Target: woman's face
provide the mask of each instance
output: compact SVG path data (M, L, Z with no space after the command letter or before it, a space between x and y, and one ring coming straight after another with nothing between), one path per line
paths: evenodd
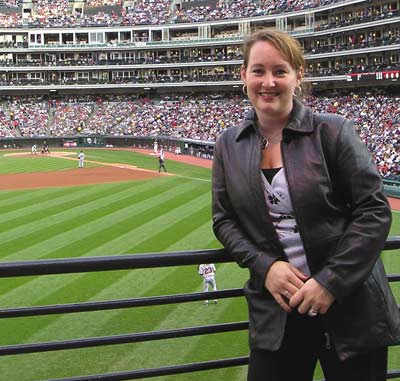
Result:
M288 116L292 110L293 94L302 77L303 69L297 72L275 47L270 42L264 41L257 41L252 47L250 51L247 68L242 67L241 72L241 77L243 81L247 86L247 91L249 99L260 118L263 113L266 117L280 119Z

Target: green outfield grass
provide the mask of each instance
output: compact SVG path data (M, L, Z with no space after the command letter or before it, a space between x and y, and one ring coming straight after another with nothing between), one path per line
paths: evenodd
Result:
M8 261L144 253L164 251L179 251L221 247L212 234L211 221L210 170L166 160L167 170L180 176L165 176L151 180L74 187L11 191L0 191L0 261ZM143 343L4 357L0 357L0 381L28 381L122 371L248 355L247 332L230 333ZM226 322L247 320L247 308L243 298L223 299L216 305L203 306L202 302L76 314L10 319L3 319L1 326L0 345L53 341L98 336L104 336ZM197 266L181 267L4 279L0 279L0 308L106 300L202 291L202 280L197 274ZM26 158L4 157L5 150L0 152L0 173L64 170L78 166L75 161L50 157ZM85 149L87 161L107 162L129 164L149 169L158 169L158 163L155 157L127 151ZM234 368L157 378L153 380L178 381L196 380L243 381L246 377L246 366ZM233 264L217 264L217 282L220 289L241 287L247 278L247 271ZM383 253L388 272L400 272L399 252ZM390 368L400 368L400 348L391 348ZM400 214L395 212L391 235L400 235ZM400 298L400 285L392 285L399 302ZM316 378L321 379L323 374L319 370Z

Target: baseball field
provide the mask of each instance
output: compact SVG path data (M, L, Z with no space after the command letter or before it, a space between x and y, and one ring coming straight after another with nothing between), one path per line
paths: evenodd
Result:
M0 151L0 261L5 262L25 260L117 255L169 251L181 251L221 247L212 233L211 224L210 168L186 163L190 158L181 157L176 162L171 154L166 156L167 173L158 174L158 161L154 155L126 150L86 149L85 168L78 169L77 150L51 152L50 155L33 155L24 150ZM0 381L34 381L93 374L117 372L247 355L247 331L159 341L43 353L0 357ZM0 326L0 346L26 343L43 342L114 335L247 320L247 310L243 298L232 298L205 306L201 302L73 314L23 318L3 319ZM0 308L18 307L131 298L202 291L202 282L195 265L183 267L0 279ZM242 381L246 378L246 367L231 368L158 378L153 380ZM241 287L247 278L247 272L234 264L217 264L217 284L219 289ZM400 273L400 250L382 253L388 273ZM389 369L400 369L400 346L390 349ZM400 213L395 210L391 235L400 235ZM400 284L392 284L397 299L400 303ZM318 370L316 379L322 379L322 373Z

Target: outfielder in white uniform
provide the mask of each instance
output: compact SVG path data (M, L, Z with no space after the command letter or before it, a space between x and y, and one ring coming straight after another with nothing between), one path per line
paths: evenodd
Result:
M215 278L216 269L214 264L200 264L198 269L198 273L203 277L203 290L204 292L208 292L210 286L212 287L213 291L217 291L216 281ZM205 300L203 304L208 305L208 300ZM214 303L216 303L219 301L216 299L214 299Z
M79 156L78 154L79 163L78 161L78 166L79 168L83 168L84 167L84 163L85 155L82 150L81 152L80 150Z

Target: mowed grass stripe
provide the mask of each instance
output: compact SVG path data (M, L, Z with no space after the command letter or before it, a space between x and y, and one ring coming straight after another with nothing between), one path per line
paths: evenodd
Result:
M140 182L132 182L110 183L82 186L76 186L57 188L48 188L36 190L27 190L14 192L16 196L13 201L7 200L7 204L1 207L2 215L9 220L24 216L26 217L36 212L41 209L44 211L50 212L50 210L46 210L58 205L58 199L64 199L64 202L74 201L80 197L88 197L94 194L104 192L118 192L133 187L137 184L139 185L142 183ZM51 215L49 212L44 217Z
M174 229L178 232L174 236L168 239L184 240L186 236L198 227L210 222L209 215L209 205L206 205L199 209L193 207L188 210L189 214L174 224L174 227L170 227L158 233L155 231L149 235L147 239L140 243L141 247L147 246L148 242L161 241L165 235L170 235L170 229ZM86 283L84 295L85 300L95 297L100 290L103 291L113 283L119 276L120 272L108 273L101 277L101 281L95 274L87 274L85 277L88 281L80 280L80 284ZM41 300L40 303L50 303L60 299L67 291L66 289L65 292L60 291L61 295L51 295L51 299ZM131 286L130 289L135 291L141 295L143 295L143 283L138 283ZM166 250L168 244L168 240L164 240L164 247L160 247L160 251ZM163 273L165 270L168 274L174 270L172 269L160 269ZM72 286L69 283L67 287ZM155 270L151 270L152 274ZM95 279L99 279L98 283Z
M185 196L190 198L190 194L198 191L199 186L191 181L186 184L181 184L166 191L161 195L155 189L156 195L152 197L147 197L144 191L143 197L143 201L129 205L124 204L122 208L116 211L107 211L107 214L96 219L95 215L93 220L82 220L80 211L76 211L76 217L74 227L68 231L64 231L57 235L44 237L41 241L33 245L14 252L3 259L8 261L13 260L39 258L49 258L58 256L65 257L72 257L80 255L71 250L71 244L77 241L76 249L80 252L85 252L87 244L91 247L96 246L98 240L102 241L111 239L112 234L116 235L120 234L119 229L124 230L129 229L129 221L140 225L140 218L146 215L146 211L152 210L154 206L158 206L163 204L164 200L167 200L167 205L171 207L170 199L174 199L172 205L179 204L179 195L188 194ZM103 255L111 255L114 253L112 247L111 250ZM79 247L79 241L83 245ZM98 210L100 216L102 212Z
M93 274L83 275L73 281L69 281L64 286L53 293L47 298L41 298L38 304L46 304L53 303L60 300L65 294L70 295L75 286L85 290L85 299L89 297L89 290L93 290L93 294L99 294L99 287L105 289L124 276L124 272L113 272L111 273L106 273L101 277L101 281L94 286L93 279L100 280L99 276L93 278ZM57 321L61 319L62 323L60 323L63 328L67 326L63 323L64 319L70 319L67 317L62 318L54 316L42 318L40 324L41 330L38 332L39 326L35 326L36 335L29 340L40 340L39 335L45 337L50 337L60 332L60 328L57 324L55 329L50 333L48 329L41 331L52 321ZM207 213L204 213L204 208L194 212L189 216L180 222L181 225L188 225L186 221L190 219L192 226L204 223L204 219L209 220L209 205L207 205ZM35 285L30 285L29 290L19 290L23 295L23 299L33 300L39 295L41 295L39 282L35 282ZM31 333L28 330L18 331L18 340L28 340ZM85 328L82 332L77 332L81 335L90 335L92 331ZM110 333L115 332L115 323L109 326ZM68 329L61 329L63 338L68 332ZM11 333L15 321L10 321ZM8 294L8 297L11 297L15 300L17 296ZM139 288L141 289L146 286L142 283ZM97 325L93 325L93 329L98 329ZM184 230L180 229L182 235L185 234ZM26 303L26 300L21 300L18 302ZM80 323L80 327L85 327L87 326ZM70 327L77 327L73 323ZM51 288L54 290L54 281ZM137 279L134 284L138 285ZM8 339L3 336L3 340ZM12 336L15 340L15 335ZM29 291L33 289L35 291Z
M111 287L115 292L114 284L127 277L127 272L113 272L104 274L100 279L90 274L80 279L79 285L85 289L85 299L94 298L98 300L112 295L108 292L104 291ZM143 296L145 290L147 295L154 295L153 289L155 285L159 284L158 287L163 288L161 278L154 276L154 269L150 270L143 270L142 273L145 273L153 279L141 278L142 282L136 281L136 270L131 271L131 282L135 280L135 284L129 287L132 293L138 296ZM175 227L188 226L188 220L191 219L191 225L194 229L198 225L203 224L208 217L208 213L204 215L204 210L201 209L194 212L183 219ZM116 327L120 326L117 316L116 321L106 325L104 319L96 326L91 329L92 333L99 332L116 332ZM54 300L58 300L75 285L70 283L65 286L65 290L58 290L58 296L54 293L47 298L40 301L40 305L54 302ZM174 269L167 269L157 269L161 277L163 273L169 275ZM184 229L180 229L180 237L184 237L186 233ZM58 328L55 328L50 335L57 334ZM80 334L87 335L88 331L81 331ZM149 240L156 239L156 235L148 238ZM115 311L114 314L119 316L119 311ZM114 313L106 313L107 316L111 316ZM162 316L157 316L158 321ZM50 333L48 331L45 335Z
M166 228L171 221L176 221L197 210L210 202L210 195L208 187L201 183L193 182L191 192L188 187L186 192L182 192L182 186L180 186L173 192L169 192L174 195L169 198L167 202L161 199L153 208L145 208L143 212L137 215L137 219L143 218L142 224L134 218L130 219L131 223L133 224L131 230L126 227L121 228L127 231L120 235L118 234L113 238L99 246L93 248L85 254L89 256L106 255L140 252L140 244L155 233L161 231Z
M20 202L32 202L32 198L36 200L36 198L40 200L46 197L53 197L52 195L56 193L62 192L66 189L62 188L51 187L53 188L35 189L29 189L8 191L4 190L0 190L0 207L2 211L4 210L8 211L13 209L13 205L15 205ZM9 207L9 210L4 209ZM1 175L0 178L1 181Z
M11 212L2 214L4 221L0 225L0 238L3 242L8 239L12 239L12 237L20 237L20 231L14 232L13 230L21 227L25 227L27 233L50 226L56 221L60 220L60 216L75 208L80 208L84 205L91 204L94 208L99 200L111 194L115 193L116 197L122 192L126 191L126 189L134 187L136 185L127 183L124 187L111 187L104 189L93 186L89 187L79 187L70 191L66 190L53 196L55 197L40 198L27 205L25 203Z
M122 220L117 223L113 220L104 226L102 230L96 232L97 236L96 241L90 240L91 236L76 241L67 247L62 248L62 252L58 252L52 253L52 255L61 256L70 252L72 256L85 255L89 251L103 244L108 245L109 242L113 242L111 249L106 250L109 256L113 254L115 240L120 241L122 236L131 235L130 239L124 238L124 244L135 238L136 234L135 229L151 223L158 218L162 217L162 215L179 206L180 208L186 203L190 203L195 198L203 197L205 189L193 183L187 183L188 187L181 183L176 187L170 189L162 194L157 194L152 197L157 199L157 203L151 207L145 209L139 213L135 211ZM123 253L145 252L140 248L134 249L130 247L124 247ZM154 234L157 231L150 228ZM166 221L165 227L170 223Z
M71 187L70 191L66 188L51 188L35 190L18 190L13 193L14 197L11 199L7 199L0 204L2 217L9 219L20 217L25 213L28 218L30 213L37 210L37 205L48 202L50 203L55 199L71 194L72 199L76 193L84 191L89 192L88 188L75 187L75 188ZM28 208L30 207L34 208L31 210ZM26 208L21 212L19 210ZM4 191L0 191L1 195Z
M113 187L103 191L96 190L96 188L92 188L93 192L85 197L79 197L72 201L64 202L47 209L47 213L38 212L37 218L32 218L34 222L26 225L20 225L7 234L8 237L3 237L3 244L0 244L0 254L5 255L11 252L21 250L25 247L32 246L38 242L49 237L64 233L77 227L77 223L83 224L101 218L124 208L128 205L133 205L136 203L144 202L149 198L167 191L176 186L177 181L169 180L156 187L150 182L136 182L124 187L119 191Z
M107 195L93 203L86 204L84 210L98 210L110 205L111 199L118 198L125 199L129 194L130 198L134 190L134 197L143 192L147 195L142 201L142 205L136 208L132 203L129 210L125 208L119 213L115 212L111 217L115 222L119 221L120 216L124 216L134 207L138 213L147 202L151 208L151 203L157 202L158 191L152 197L148 189L159 189L159 191L169 191L171 187L176 186L176 179L170 178L167 179L162 179L161 183L159 187L154 188L154 184L146 183L134 183L130 184L124 183L116 187L108 187ZM0 240L7 242L8 246L13 248L12 253L6 252L7 255L15 254L19 242L29 249L29 253L32 254L33 259L38 259L39 255L44 253L33 249L26 238L20 239L25 234L31 234L35 237L37 236L36 231L45 229L46 238L51 237L51 232L49 228L59 224L60 218L71 219L75 222L75 228L78 220L76 216L77 211L75 207L70 210L64 211L59 214L44 219L40 221L20 226L10 231L0 235ZM5 282L0 280L0 290L2 295L9 291L26 283L31 282L33 278L29 277L13 278ZM81 218L80 238L87 236L83 233L91 234L96 228L84 224L84 220ZM68 246L71 242L67 240L66 246L63 250L66 252L65 257L71 254ZM9 243L10 237L14 239L18 237L14 242ZM67 232L61 222L62 232ZM79 206L79 214L83 206ZM54 289L54 285L49 288ZM182 181L180 185L182 188Z
M132 240L138 243L145 242L149 237L153 237L154 233L160 231L165 227L170 215L176 213L182 218L186 215L193 213L207 205L206 200L209 200L209 194L204 195L200 193L195 199L192 199L199 187L189 188L183 193L185 187L181 186L178 191L178 195L171 197L172 202L176 205L176 200L180 198L183 202L191 200L190 207L185 205L174 210L169 211L166 199L157 196L157 201L151 205L148 201L142 205L142 209L147 215L147 219L142 220L139 213L134 214L130 217L117 222L117 225L112 226L112 220L108 220L108 225L107 230L111 235L107 237L105 245L111 245L113 251L112 254L118 254L122 252L126 252L131 245ZM40 276L38 279L30 282L24 286L20 286L17 290L11 290L0 297L0 305L8 305L11 300L18 304L29 304L38 302L34 294L39 288ZM55 289L47 289L43 287L41 295L43 300L48 295L53 293ZM167 212L163 216L160 201ZM95 249L102 251L102 245L98 244ZM90 241L90 233L85 238ZM133 206L132 209L138 209L140 206ZM54 239L57 243L59 239L52 238L47 241ZM66 239L66 246L71 240ZM93 243L89 241L89 249ZM46 247L46 242L40 244ZM67 289L65 295L70 295ZM96 233L101 236L102 231ZM92 233L90 226L88 231ZM90 254L85 251L84 255ZM35 289L34 293L31 289ZM153 229L153 223L155 224Z

